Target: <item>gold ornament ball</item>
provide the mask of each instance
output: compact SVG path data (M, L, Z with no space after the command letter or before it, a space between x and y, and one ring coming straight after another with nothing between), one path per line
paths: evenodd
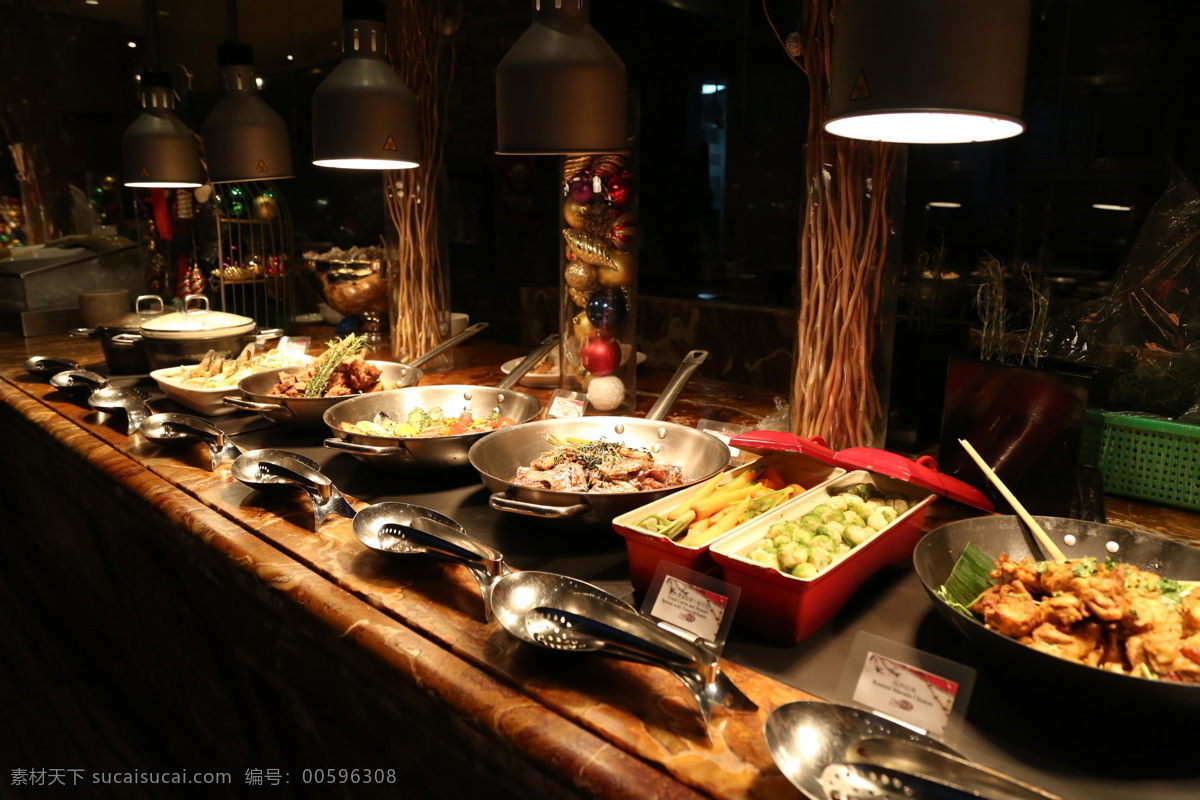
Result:
M260 195L253 200L253 208L255 217L261 220L275 220L279 215L279 208L278 201L274 197L267 195Z
M597 284L597 269L581 261L574 261L567 266L565 272L565 281L570 288L585 292L594 288Z
M597 269L597 275L600 285L611 288L622 288L632 284L636 273L636 255L631 251L612 251L611 260L614 266L612 268L602 267Z
M583 341L587 339L595 330L595 326L587 316L586 312L582 312L573 317L572 321L574 334L578 340Z
M563 219L569 226L576 229L580 229L584 226L588 212L587 207L572 198L568 196L563 203Z

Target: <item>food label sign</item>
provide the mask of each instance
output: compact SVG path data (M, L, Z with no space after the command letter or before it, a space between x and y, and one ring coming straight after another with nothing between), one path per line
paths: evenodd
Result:
M665 580L652 610L652 616L670 623L708 641L716 641L728 604L728 598L668 575Z
M932 735L941 736L945 731L959 688L958 683L875 652L868 652L852 698L857 703L873 708L886 715L926 731Z

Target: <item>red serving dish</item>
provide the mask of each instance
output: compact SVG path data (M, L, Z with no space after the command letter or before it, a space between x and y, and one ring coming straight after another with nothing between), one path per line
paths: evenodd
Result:
M839 476L779 511L766 514L719 541L710 551L711 557L721 569L723 580L738 587L741 591L734 623L782 643L797 643L811 634L837 612L866 579L883 567L902 563L910 558L920 537L927 509L937 495L899 480L857 469ZM812 578L799 578L743 557L758 545L771 525L786 520L798 519L845 488L863 482L873 484L882 492L906 495L911 507L890 524Z
M744 522L723 536L699 546L684 546L662 535L638 528L637 523L654 514L662 514L679 505L690 495L698 491L700 487L692 486L618 516L613 521L613 528L626 539L631 581L635 589L643 591L649 588L661 562L665 561L701 573L713 570L715 565L709 554L712 545L752 524L754 520ZM845 473L845 469L833 465L822 459L832 460L833 452L810 441L802 446L803 452L771 453L751 463L727 472L722 485L748 469L762 469L773 465L784 480L805 487L806 491L791 498L763 516L770 516L791 505L822 484Z

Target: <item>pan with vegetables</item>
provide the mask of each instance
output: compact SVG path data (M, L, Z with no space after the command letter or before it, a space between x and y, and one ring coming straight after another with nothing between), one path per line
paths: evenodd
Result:
M512 388L520 378L558 344L559 335L555 334L546 339L497 386L449 385L413 386L345 400L327 409L322 416L332 435L325 440L325 447L350 453L365 463L386 467L408 467L416 465L441 468L465 465L471 445L492 432L529 421L541 411L541 403L536 397Z

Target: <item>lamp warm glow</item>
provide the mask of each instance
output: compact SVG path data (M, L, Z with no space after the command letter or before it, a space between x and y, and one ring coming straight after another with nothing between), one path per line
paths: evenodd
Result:
M1029 31L1029 0L840 0L834 21L828 121L824 127L829 133L850 138L908 143L946 143L996 140L1016 136L1025 130L1021 117Z
M253 50L249 45L237 42L226 42L218 46L218 60L224 77L226 92L206 119L201 129L210 181L214 183L272 179L294 177L286 123L257 93L253 67Z
M318 86L313 96L313 163L319 166L349 169L405 169L419 166L420 139L417 98L387 63L385 9L382 0L343 0L343 60Z
M625 65L589 22L588 0L534 0L534 21L498 64L496 79L498 154L583 154L627 151L627 81Z
M141 77L142 111L122 136L123 176L124 185L137 188L194 188L203 185L204 176L195 135L173 112L174 102L170 76L166 73L146 72Z

